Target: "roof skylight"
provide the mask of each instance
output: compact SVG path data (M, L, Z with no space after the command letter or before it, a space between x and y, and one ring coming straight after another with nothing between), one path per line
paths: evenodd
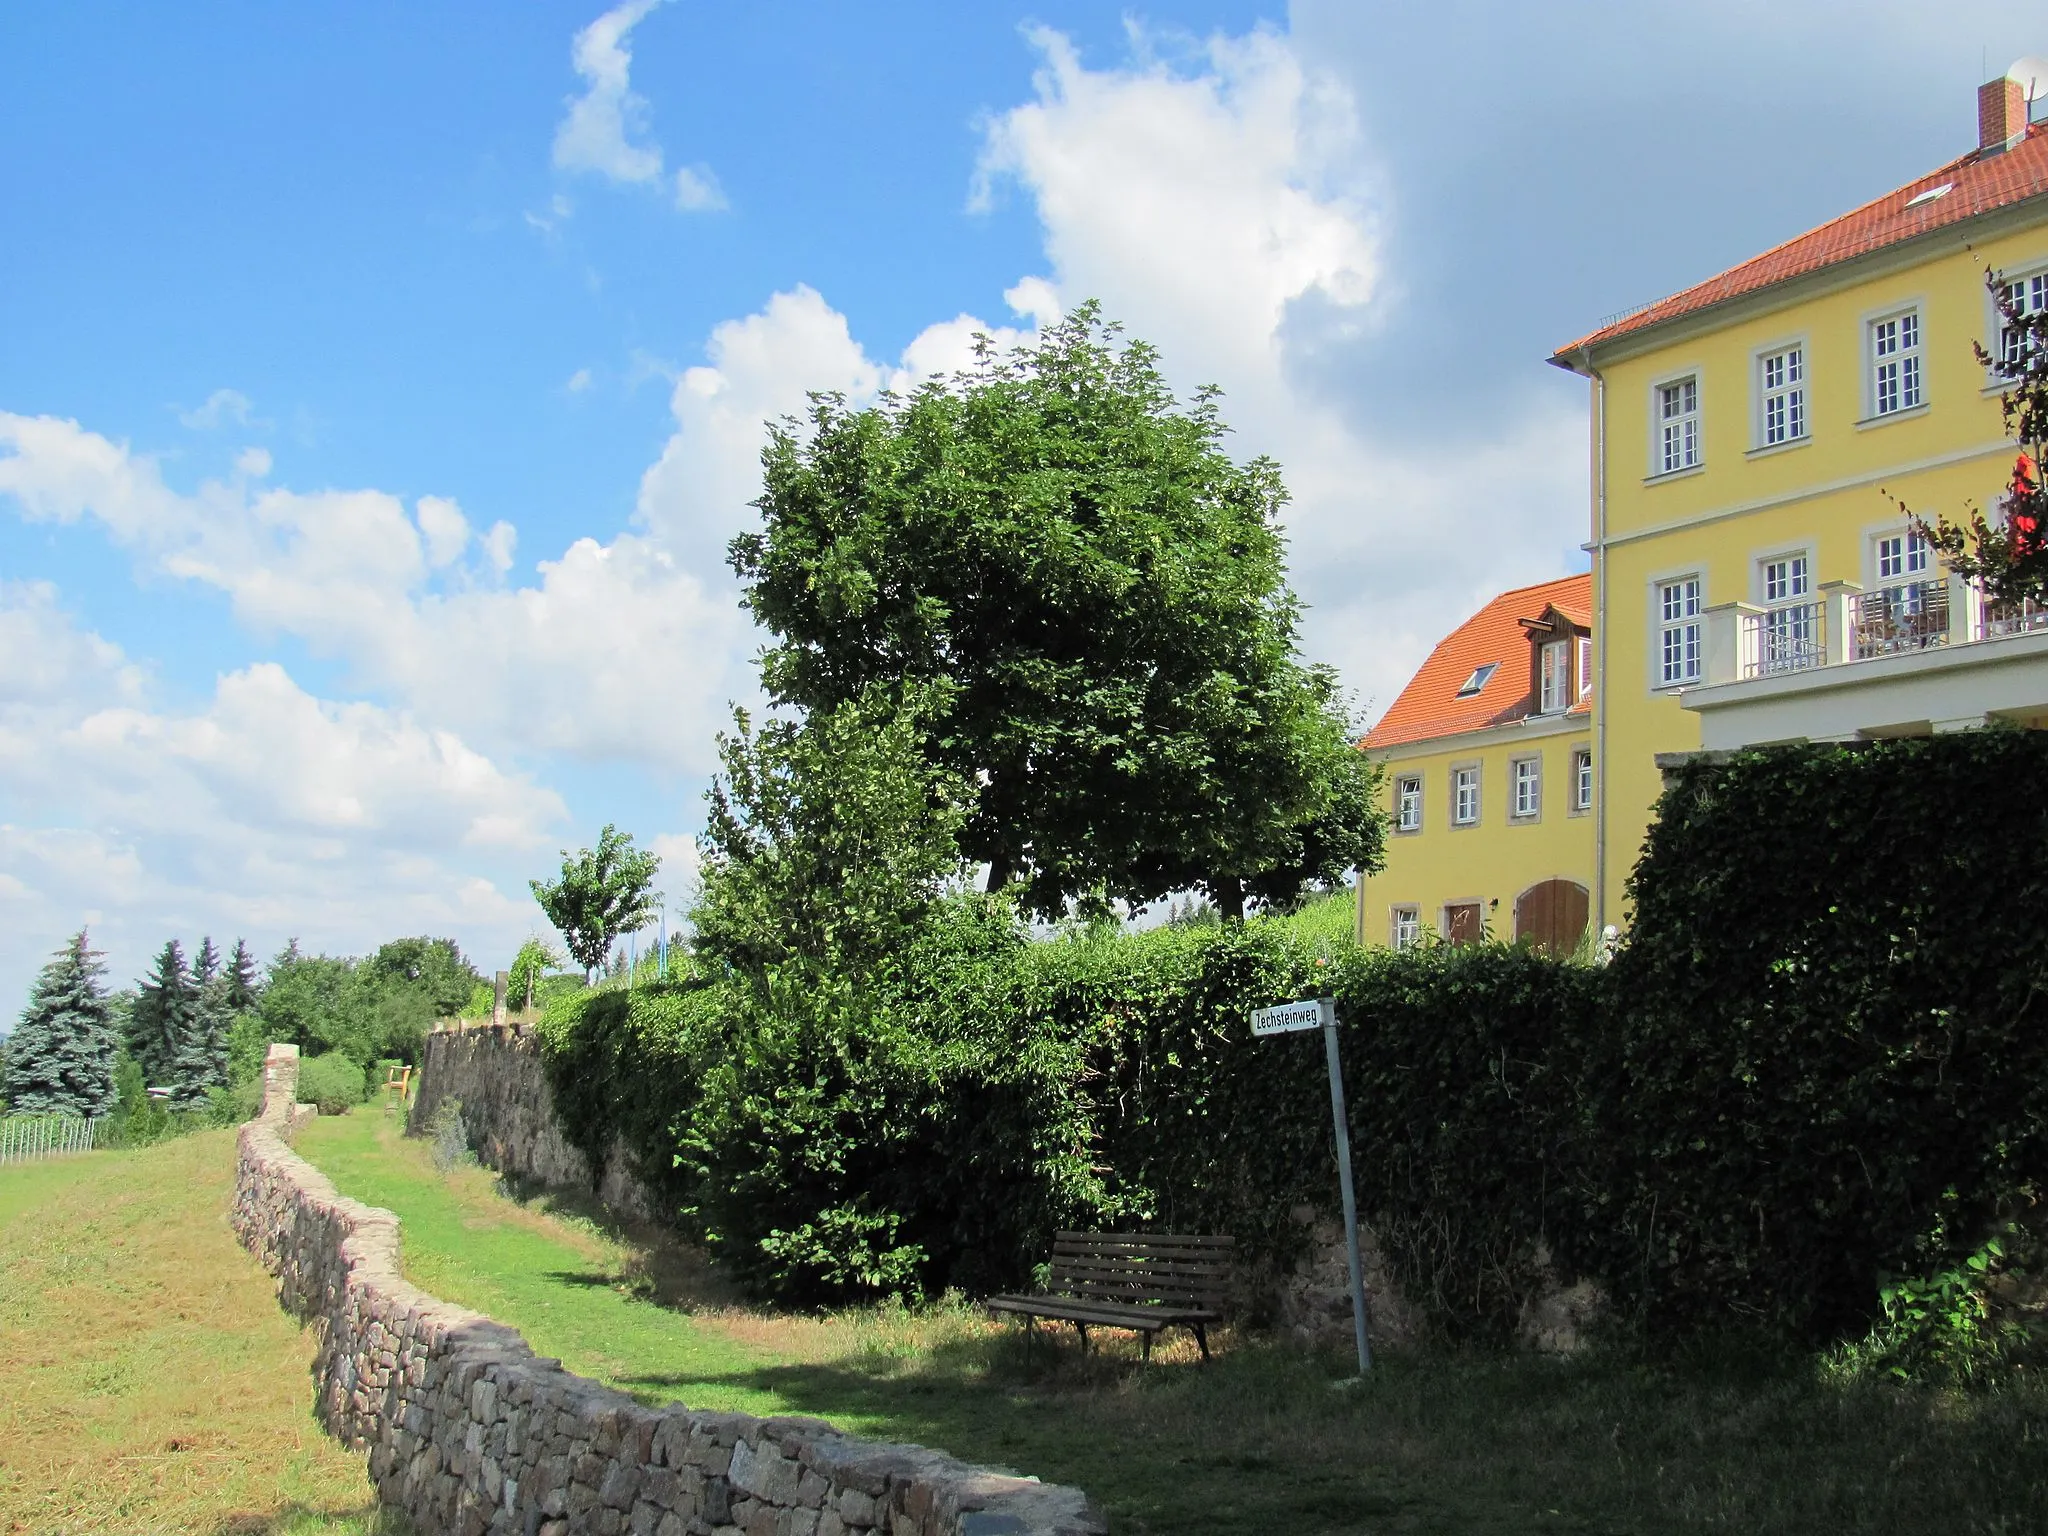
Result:
M1457 692L1457 697L1467 697L1479 693L1488 683L1500 664L1496 662L1488 662L1475 668L1470 676Z
M1953 189L1954 183L1950 182L1926 189L1909 199L1904 206L1908 209L1933 202L1945 196Z

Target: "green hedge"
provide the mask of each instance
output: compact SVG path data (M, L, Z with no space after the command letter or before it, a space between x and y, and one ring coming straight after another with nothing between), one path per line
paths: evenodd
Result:
M1821 1337L1859 1329L1874 1310L1876 1271L1933 1270L1960 1262L2001 1219L2031 1203L2048 1167L2048 958L2039 921L2048 908L2048 803L2031 791L2048 780L2048 733L1995 730L1840 747L1781 748L1684 768L1665 797L1636 878L1634 934L1610 971L1615 1006L1586 1066L1587 1120L1599 1130L1598 1220L1579 1222L1575 1258L1613 1283L1654 1319L1682 1326L1736 1313Z
M1317 993L1338 998L1360 1199L1406 1292L1448 1337L1502 1339L1547 1279L1597 1278L1627 1316L1664 1332L1741 1319L1809 1339L1860 1331L1876 1312L1880 1274L1954 1263L2034 1195L2048 1166L2048 961L2033 929L2048 886L2048 814L2025 791L2048 777L2048 733L1993 732L1902 742L1766 751L1685 769L1663 806L1635 879L1631 941L1605 971L1506 946L1367 952L1279 919L1036 940L985 898L945 902L918 942L857 993L817 974L782 974L764 1003L718 980L576 995L553 1004L544 1024L557 1101L574 1135L596 1157L620 1130L679 1218L761 1294L806 1304L887 1290L916 1295L1023 1285L1063 1224L1228 1230L1259 1260L1285 1265L1303 1238L1294 1207L1335 1205L1324 1061L1315 1035L1251 1040L1251 1008Z

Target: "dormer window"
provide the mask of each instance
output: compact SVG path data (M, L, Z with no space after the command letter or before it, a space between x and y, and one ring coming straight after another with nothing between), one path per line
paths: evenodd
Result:
M1572 676L1572 644L1568 639L1544 643L1540 648L1540 712L1546 714L1563 712L1576 700Z
M1498 662L1489 662L1476 667L1472 673L1458 691L1456 696L1462 698L1478 694L1483 690L1498 668Z

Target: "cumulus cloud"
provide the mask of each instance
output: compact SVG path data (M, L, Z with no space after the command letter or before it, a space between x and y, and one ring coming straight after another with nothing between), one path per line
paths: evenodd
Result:
M727 659L738 654L745 623L724 592L715 593L654 539L629 533L605 545L586 537L539 566L537 584L505 588L517 534L501 521L479 540L455 501L423 496L412 506L381 490L298 492L211 481L186 494L167 486L155 461L68 420L0 414L0 495L11 494L30 521L96 522L150 574L197 583L224 594L238 619L261 635L295 635L317 654L343 660L355 686L385 693L422 716L499 749L635 760L670 770L697 771L708 764L708 741L728 695Z
M715 173L701 162L681 168L665 178L663 150L650 134L648 102L631 88L629 34L662 0L630 0L600 15L573 38L571 53L574 69L585 85L581 94L570 98L553 143L553 164L560 170L597 175L618 183L648 185L669 181L677 208L692 212L717 211L728 205ZM557 198L551 217L528 214L529 220L547 231L570 210Z
M314 698L275 663L258 662L218 677L211 698L193 709L166 708L121 649L72 621L47 583L0 585L0 869L0 969L25 975L62 931L86 922L115 953L118 974L131 974L166 933L243 933L274 944L292 930L356 949L399 931L446 930L459 917L467 934L510 935L531 916L518 880L482 871L528 861L567 814L558 794L496 764L454 734L377 705Z
M1028 193L1042 226L1051 274L1026 278L1006 297L1041 320L1090 297L1161 351L1179 388L1219 383L1236 453L1269 453L1282 462L1294 500L1288 516L1296 584L1311 608L1305 626L1311 652L1339 663L1354 688L1383 707L1449 622L1494 591L1554 574L1585 521L1584 419L1570 410L1533 410L1496 424L1481 441L1440 448L1376 436L1292 367L1298 350L1365 336L1398 290L1383 253L1383 197L1349 91L1305 62L1286 35L1264 27L1242 37L1214 36L1176 65L1137 28L1129 63L1089 69L1063 35L1043 28L1030 35L1041 56L1031 100L988 120L970 205L986 206L1012 186Z

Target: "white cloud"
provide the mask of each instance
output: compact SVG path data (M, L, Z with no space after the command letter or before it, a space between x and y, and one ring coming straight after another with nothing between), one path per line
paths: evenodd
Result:
M470 532L468 523L455 501L435 496L422 496L416 503L415 516L425 543L426 556L430 566L437 569L451 565L461 557L469 541Z
M191 430L214 430L226 424L246 425L250 423L253 406L249 398L240 392L229 388L222 388L214 391L201 406L193 410L178 412L180 422Z
M583 94L570 98L553 143L553 163L557 169L598 175L621 184L652 185L665 180L663 151L650 135L648 101L631 88L629 34L662 0L630 0L604 13L574 36L571 62L584 83ZM678 169L671 179L675 206L686 212L718 211L728 207L725 195L711 168L701 162ZM528 214L529 221L548 232L570 210L557 198L551 217Z
M1024 279L1005 298L1042 322L1088 297L1160 349L1178 388L1219 383L1235 454L1269 453L1281 462L1294 499L1287 516L1295 584L1310 606L1304 629L1311 653L1338 662L1352 686L1383 708L1440 633L1492 592L1559 573L1563 553L1583 535L1586 473L1583 417L1548 410L1497 423L1483 441L1441 449L1379 438L1349 422L1339 401L1298 383L1290 367L1291 347L1356 337L1396 298L1381 246L1378 183L1347 90L1303 61L1285 35L1262 27L1243 37L1212 37L1185 70L1160 61L1141 30L1129 65L1087 69L1064 36L1043 28L1031 34L1041 54L1032 100L989 120L971 203L984 207L1008 184L1032 196L1053 273Z
M401 711L311 697L276 663L258 662L217 678L212 697L193 710L165 709L118 647L71 622L46 584L9 584L0 597L0 803L7 807L0 831L0 969L24 977L50 948L82 922L114 951L118 975L131 975L164 936L243 933L272 946L292 931L357 951L401 931L456 931L494 942L514 935L532 916L517 877L486 878L481 869L529 863L567 813L556 793L501 768L449 731L427 727Z
M701 163L678 169L674 178L676 206L683 211L696 212L723 211L730 205L714 171Z
M686 369L675 383L670 402L677 426L656 462L643 474L638 503L640 523L670 547L695 553L704 569L722 562L725 541L753 520L750 504L759 494L759 455L767 421L806 410L806 391L837 391L863 402L881 389L884 375L852 337L846 320L812 288L802 285L772 296L761 312L715 326L706 348L709 363Z
M585 84L583 95L569 99L567 113L557 130L552 157L557 169L592 172L622 182L647 182L660 176L663 158L658 145L631 143L646 132L647 102L630 88L631 56L626 37L660 0L630 0L600 16L574 37L571 62Z
M587 367L580 367L569 377L564 387L567 392L572 394L584 392L592 386L593 380L592 371Z
M257 446L242 449L234 461L236 472L253 479L259 479L268 475L273 467L273 460L269 451Z
M502 521L474 542L459 506L443 498L421 497L410 514L397 497L378 491L299 492L208 481L188 495L166 487L154 461L68 421L0 414L0 494L12 494L31 521L95 520L151 574L201 583L226 595L237 618L260 633L296 635L318 654L343 659L356 685L382 691L427 719L494 747L596 758L623 757L683 772L705 767L746 625L723 591L713 593L656 539L628 533L607 544L584 538L538 568L538 584L507 589L497 584L511 567L516 531Z

